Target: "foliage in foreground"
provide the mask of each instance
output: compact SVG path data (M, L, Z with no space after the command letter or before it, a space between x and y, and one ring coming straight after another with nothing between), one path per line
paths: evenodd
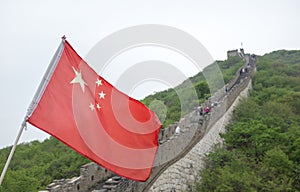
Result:
M226 146L225 148L216 147L215 151L208 155L206 162L206 169L201 172L202 181L196 185L196 191L300 191L300 83L300 51L277 51L259 58L257 66L258 71L254 79L253 86L253 90L249 99L243 101L237 108L234 113L234 122L227 126L227 133L221 135L224 139Z
M42 142L35 141L18 145L15 153L5 177L5 178L0 189L1 192L23 192L35 191L43 189L55 179L68 178L79 175L79 170L80 166L90 161L83 157L54 138L52 137ZM1 149L0 158L1 162L0 166L0 170L2 170L6 159L11 148L12 147Z

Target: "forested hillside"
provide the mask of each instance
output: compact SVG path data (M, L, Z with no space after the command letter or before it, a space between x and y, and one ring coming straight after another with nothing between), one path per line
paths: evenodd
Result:
M17 148L4 180L3 185L0 189L0 191L11 192L26 192L42 190L55 179L68 178L79 175L80 166L88 162L89 161L52 137L42 142L35 141L33 142L20 144ZM151 95L144 99L142 102L149 106L154 100L163 102L166 107L167 115L162 119L165 119L164 126L179 120L180 116L181 108L178 96L177 97L178 91L184 97L188 99L189 95L186 89L186 81L174 89L171 89ZM236 72L245 62L239 57L233 57L225 61L218 61L204 69L207 74L212 74L215 69L219 67L223 75L225 83L229 81ZM189 79L196 91L199 99L197 103L187 102L190 106L187 109L191 109L206 100L210 95L210 91L215 91L219 84L218 80L212 81L215 85L209 85L215 89L210 90L203 74L200 73ZM9 153L11 147L8 147L0 150L0 170L2 170ZM160 104L157 109L154 104L153 108L159 116L161 113ZM184 113L185 114L191 111L185 110Z
M43 189L55 179L66 178L71 178L74 176L79 175L79 170L80 166L90 161L83 157L54 138L52 137L43 142L35 141L18 145L4 180L0 189L1 192L35 192L41 189ZM11 148L10 146L9 148L5 148L0 151L0 168L2 171L6 159Z
M169 89L149 96L142 100L145 105L150 106L151 109L155 111L158 116L163 123L163 127L180 120L181 111L184 115L191 112L197 106L202 103L206 100L218 89L219 89L231 79L237 71L237 70L246 62L239 57L231 57L224 61L217 61L208 67L204 68L203 73L201 72L185 81L174 89ZM196 92L198 101L191 100L189 85L191 81L193 88ZM154 101L158 101L163 102L163 106L166 106L166 108L162 107L162 105L150 105ZM183 98L180 102L178 95L179 95ZM222 78L212 79L217 76ZM211 85L210 85L206 82L211 82ZM185 105L183 109L181 105ZM218 75L220 71L221 76ZM208 81L207 78L211 78Z
M214 152L208 155L206 162L206 169L201 172L202 182L197 184L196 191L271 191L300 191L300 51L286 51L283 50L270 53L259 58L257 65L257 72L253 80L253 88L250 98L241 102L234 112L234 121L226 128L228 132L222 135L226 147L222 148L217 146Z

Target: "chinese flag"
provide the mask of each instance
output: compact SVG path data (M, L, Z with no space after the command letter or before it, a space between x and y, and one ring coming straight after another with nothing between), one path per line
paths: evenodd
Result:
M161 127L161 124L155 113L138 101L126 95L118 90L95 72L74 50L66 40L63 40L56 53L52 61L31 107L28 122L55 137L84 156L113 172L133 180L144 181L148 179L150 175L158 146L158 134Z

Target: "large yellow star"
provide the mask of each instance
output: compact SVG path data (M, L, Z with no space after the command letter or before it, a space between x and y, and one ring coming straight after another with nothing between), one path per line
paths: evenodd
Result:
M76 70L73 66L73 70L75 74L75 78L70 82L71 84L78 83L79 83L83 92L84 92L85 85L87 85L83 79L82 77L81 70L80 72L76 71Z

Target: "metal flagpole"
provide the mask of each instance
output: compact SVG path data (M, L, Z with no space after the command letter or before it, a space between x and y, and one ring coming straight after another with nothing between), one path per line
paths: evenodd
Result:
M18 134L5 165L1 174L0 181L0 187L1 185L5 175L13 155L21 135L26 125L28 119L32 114L40 100L50 79L52 75L64 48L64 43L66 38L64 35L62 38L62 42L56 52L50 63L41 83L40 84L29 107L27 111L27 114L22 123Z
M15 150L21 135L23 131L26 126L27 117L25 117L21 125L21 127L18 134L14 144L11 150L5 165L1 174L0 181L0 185L1 187L2 183L3 180L9 165Z

